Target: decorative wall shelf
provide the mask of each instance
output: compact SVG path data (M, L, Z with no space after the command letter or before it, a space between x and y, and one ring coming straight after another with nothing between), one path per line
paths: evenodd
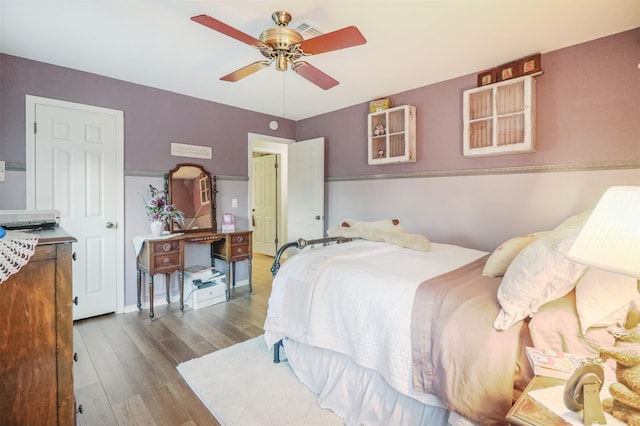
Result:
M368 115L368 164L372 165L405 162L416 162L416 157L415 147L416 139L415 132L416 120L416 110L414 106L408 105L404 105L373 113Z
M479 156L530 152L534 151L535 133L535 77L538 73L468 90L463 93L463 152L465 156Z

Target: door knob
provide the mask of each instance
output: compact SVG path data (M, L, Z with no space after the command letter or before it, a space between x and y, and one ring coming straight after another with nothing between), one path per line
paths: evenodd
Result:
M106 228L110 229L115 227L115 224L111 222L107 222L106 224Z

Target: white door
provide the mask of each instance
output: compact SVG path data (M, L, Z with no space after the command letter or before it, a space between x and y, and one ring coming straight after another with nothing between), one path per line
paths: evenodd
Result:
M117 288L122 283L121 268L118 261L119 245L118 220L121 216L120 208L122 174L120 156L121 152L123 113L119 111L109 110L76 104L35 100L33 104L35 127L33 155L34 162L30 176L32 180L33 200L33 209L54 209L60 211L62 228L77 239L73 249L76 258L73 264L73 294L80 302L74 306L74 320L117 311Z
M252 158L252 210L251 221L253 229L252 246L254 251L275 257L276 251L277 227L278 220L277 213L277 156L272 154Z
M301 141L288 145L288 177L287 181L288 191L288 241L294 241L300 238L309 239L324 238L324 138L317 138L312 140Z

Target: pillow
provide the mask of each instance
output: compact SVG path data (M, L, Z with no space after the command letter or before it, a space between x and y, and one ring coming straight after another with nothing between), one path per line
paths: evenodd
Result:
M341 227L350 227L364 230L374 232L392 231L404 232L403 228L399 224L399 219L386 219L375 221L365 222L367 221L358 221L350 219L346 219L342 221Z
M507 269L498 289L497 295L501 309L493 325L497 330L505 330L518 321L532 315L545 303L563 296L573 289L577 281L586 270L586 266L569 260L565 256L572 245L589 215L589 211L568 219L552 231L538 238L519 253Z
M576 307L583 335L587 333L587 329L594 327L607 327L613 325L624 325L631 301L640 297L637 286L637 280L631 277L597 269L589 268L578 282L576 286Z
M364 222L345 219L340 227L329 227L326 234L330 237L361 238L373 241L381 241L420 251L430 251L430 242L428 238L422 235L412 234L402 228L397 219L387 220L383 220L372 222Z
M540 236L545 234L547 232L541 232L537 233L533 233L525 236L515 237L504 242L496 248L487 260L481 274L490 277L499 277L503 276L509 266L518 253Z

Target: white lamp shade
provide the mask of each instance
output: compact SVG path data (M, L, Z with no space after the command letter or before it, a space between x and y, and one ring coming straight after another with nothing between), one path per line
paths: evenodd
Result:
M620 186L609 188L602 197L591 214L570 250L567 257L572 260L596 268L634 277L640 279L640 186Z

